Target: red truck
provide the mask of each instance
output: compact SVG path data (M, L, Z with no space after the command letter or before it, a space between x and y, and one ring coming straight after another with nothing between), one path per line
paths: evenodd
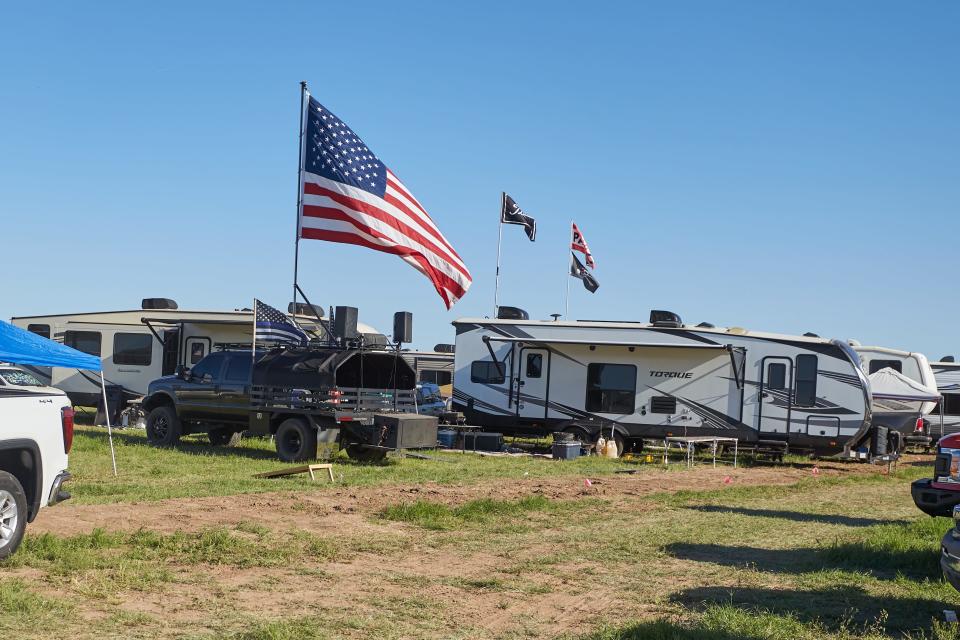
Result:
M955 525L942 537L940 563L944 576L956 589L960 590L960 434L954 434L943 437L938 443L933 477L914 481L911 486L911 493L917 507L931 516L953 517Z

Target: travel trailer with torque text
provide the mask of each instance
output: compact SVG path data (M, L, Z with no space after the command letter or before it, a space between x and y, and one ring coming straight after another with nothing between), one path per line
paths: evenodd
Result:
M456 339L453 408L464 413L468 423L508 432L574 432L584 440L612 434L619 447L642 445L642 440L676 436L712 435L735 437L746 443L772 443L789 450L863 458L883 456L900 450L900 435L872 425L870 388L855 352L844 342L813 337L760 333L737 328L723 329L708 325L688 326L671 312L651 312L651 323L596 321L538 321L507 319L468 318L455 321Z

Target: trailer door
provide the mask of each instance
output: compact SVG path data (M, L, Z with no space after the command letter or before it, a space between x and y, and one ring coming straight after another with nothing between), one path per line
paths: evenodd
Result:
M547 411L550 355L547 349L522 347L519 353L519 371L516 380L517 416L523 418L546 419Z
M761 437L773 437L777 439L787 439L789 435L789 424L792 416L794 367L792 358L776 356L768 356L761 359L761 380L758 393L757 427Z

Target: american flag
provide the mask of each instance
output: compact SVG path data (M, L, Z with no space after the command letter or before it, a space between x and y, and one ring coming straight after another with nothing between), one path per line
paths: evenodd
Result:
M307 335L280 311L255 299L254 303L255 311L255 330L254 343L266 343L305 344L309 341Z
M298 231L301 238L353 244L396 255L430 279L448 309L466 293L472 281L469 271L422 206L401 182L347 125L311 96L306 103L302 185L302 205Z

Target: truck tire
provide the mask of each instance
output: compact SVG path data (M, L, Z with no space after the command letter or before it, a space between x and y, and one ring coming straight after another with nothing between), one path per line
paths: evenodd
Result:
M22 540L27 520L27 502L25 494L21 485L17 478L8 472L0 471L0 559L6 558L16 551Z
M148 415L146 423L146 433L148 441L151 445L162 447L176 446L182 434L182 426L174 408L168 405L163 405L153 409Z
M349 458L359 462L366 462L371 463L384 461L388 452L385 450L369 448L361 444L354 443L346 445L346 451Z
M278 457L285 462L295 462L315 459L317 454L317 431L301 418L288 418L281 423L275 435L275 444Z
M211 428L208 432L208 440L212 446L223 446L230 447L239 446L241 439L241 433L228 428Z

